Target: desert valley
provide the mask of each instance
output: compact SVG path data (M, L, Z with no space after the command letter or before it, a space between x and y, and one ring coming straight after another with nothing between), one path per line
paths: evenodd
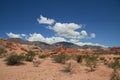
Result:
M120 47L111 47L93 46L89 45L79 46L72 43L66 42L60 42L52 44L49 44L41 42L35 41L37 42L32 42L26 41L18 38L2 39L1 37L0 42L0 80L120 80Z

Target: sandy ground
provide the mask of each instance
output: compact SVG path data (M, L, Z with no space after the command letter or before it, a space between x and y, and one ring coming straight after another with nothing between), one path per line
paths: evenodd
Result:
M39 66L38 67L34 67L32 62L23 62L25 63L24 65L14 66L9 66L5 64L4 58L0 58L0 80L110 80L111 72L112 74L112 69L107 67L108 66L103 65L99 65L96 70L97 71L92 72L88 72L87 69L89 68L85 66L85 65L77 63L76 61L71 61L72 65L72 72L70 73L63 72L64 68L65 68L66 64L62 64L56 63L50 58L48 58L40 60L41 62Z

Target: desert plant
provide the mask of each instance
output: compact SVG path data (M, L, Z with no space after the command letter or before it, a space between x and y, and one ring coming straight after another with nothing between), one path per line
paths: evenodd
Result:
M82 56L81 55L77 55L76 58L77 62L80 63L82 62Z
M38 67L41 62L39 61L33 61L33 63L34 67Z
M72 72L72 66L71 62L69 63L68 63L64 70L61 70L64 72L69 73L67 72Z
M119 59L115 59L114 61L108 64L108 67L113 68L115 70L120 69L120 63Z
M6 60L8 65L14 65L22 63L21 62L24 58L24 56L15 54L10 55L9 58L8 56Z
M48 55L42 54L38 56L40 57L38 58L44 58L48 57Z
M114 70L112 73L110 80L120 80L120 76L117 70Z
M55 62L65 64L65 62L67 59L67 55L63 54L59 54L55 56L54 55L54 60Z
M93 55L87 55L85 59L86 63L86 67L87 66L90 68L90 72L95 71L96 66L97 62L97 57Z
M30 61L30 63L33 59L35 55L36 54L32 51L28 51L28 52L25 56L26 61Z
M0 57L3 57L7 51L3 48L0 48Z

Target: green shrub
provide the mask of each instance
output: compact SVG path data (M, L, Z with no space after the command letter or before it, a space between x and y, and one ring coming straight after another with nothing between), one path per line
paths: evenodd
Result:
M55 56L54 55L54 60L55 62L65 64L65 62L67 59L68 58L67 55L63 54L59 54Z
M38 58L44 58L48 57L48 55L42 54L38 56L40 57Z
M82 62L82 56L81 55L77 55L76 58L77 62L80 63Z
M6 60L8 65L14 65L22 63L21 62L24 58L24 56L15 54L10 55L9 58L8 56Z
M28 51L28 52L25 56L26 61L30 61L30 63L33 59L35 55L36 54L32 51Z
M86 67L87 65L90 69L90 72L94 71L96 67L97 63L97 57L93 55L88 55L85 57L86 63Z

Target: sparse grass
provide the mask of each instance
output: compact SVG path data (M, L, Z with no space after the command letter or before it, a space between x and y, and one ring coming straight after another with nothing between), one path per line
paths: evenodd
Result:
M72 72L72 66L71 61L70 64L69 62L63 71L62 69L62 71L67 73Z
M108 67L109 67L115 70L120 69L120 63L119 58L117 59L118 58L114 59L114 61L110 63L108 63Z
M34 67L38 67L41 62L39 61L33 61L33 63Z
M7 56L6 62L7 60L7 65L16 65L21 63L21 62L24 58L24 56L15 54L10 55L8 58Z
M1 57L5 56L5 52L6 54L7 52L4 48L0 48L0 57Z
M53 57L55 62L65 64L65 63L68 58L69 57L65 54L59 54Z
M103 57L100 57L100 60L105 64L103 65L107 65L108 64L107 60Z
M120 80L120 75L117 70L114 70L111 75L111 76L110 80Z
M25 56L26 61L30 61L30 63L33 59L35 55L36 54L32 51L28 51L28 52Z
M90 68L90 72L95 71L95 70L97 63L97 57L93 55L88 55L85 57L86 65L87 66Z

